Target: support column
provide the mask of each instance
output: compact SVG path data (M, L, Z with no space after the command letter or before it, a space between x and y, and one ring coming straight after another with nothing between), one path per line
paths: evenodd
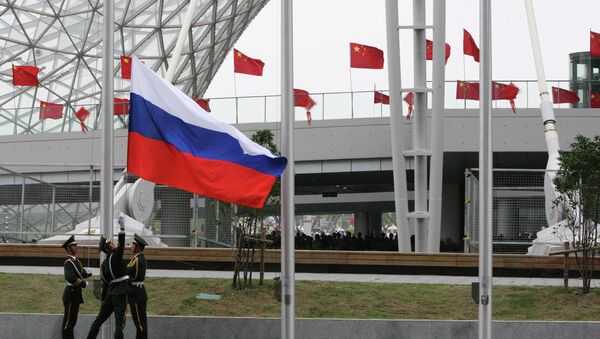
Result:
M396 218L396 222L398 229L398 247L400 252L409 252L411 251L408 221L408 207L407 188L406 171L404 155L405 147L403 138L399 133L403 119L402 108L400 57L398 23L398 0L386 0L386 18L388 78L390 90L390 115L392 156L394 185L394 194Z
M414 163L415 191L415 252L423 252L427 251L427 227L428 223L427 214L428 209L427 202L428 195L427 188L428 157L424 150L427 149L427 128L426 124L427 120L427 93L423 91L415 91L415 99L413 125L413 147L415 150ZM414 29L414 87L422 89L426 88L426 38L424 29ZM413 26L426 26L425 1L419 0L413 0Z
M369 230L368 213L364 211L356 211L354 214L354 219L355 221L354 226L354 230L353 235L355 235L359 232L361 232L364 236L368 231Z

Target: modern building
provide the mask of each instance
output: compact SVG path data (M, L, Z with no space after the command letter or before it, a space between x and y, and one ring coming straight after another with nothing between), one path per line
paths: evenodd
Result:
M70 230L98 213L99 191L100 135L98 127L100 107L101 27L101 8L90 3L66 0L58 3L32 1L0 3L0 226L0 235L7 241L23 240L30 241ZM389 107L373 104L373 92L312 94L319 105L313 109L313 126L307 126L302 113L296 116L296 215L351 213L355 218L355 231L379 233L382 226L382 213L394 212L394 202ZM498 242L527 242L532 232L544 226L538 185L530 185L540 172L530 171L545 168L547 155L538 103L537 84L530 80L515 81L522 90L516 102L517 112L513 113L506 102L494 102L494 168L519 170L498 175L496 199L495 236ZM445 124L442 223L441 238L461 243L465 235L474 240L473 199L479 144L477 103L454 100L456 81L447 81L446 97ZM175 73L174 83L190 96L201 97L219 67L237 39L266 1L206 1L200 1L200 9L192 21L191 37L184 48L183 61ZM172 188L157 186L153 192L152 214L143 223L169 245L184 246L196 245L231 246L234 240L230 215L218 202ZM123 55L136 54L156 71L165 73L187 2L147 0L116 3L116 50ZM259 129L272 129L279 144L278 97L211 99L212 114L227 122L241 122L235 126L249 136ZM585 106L556 109L558 131L564 150L578 133L590 136L600 134L600 111ZM115 116L115 182L126 165L127 116ZM40 68L40 87L12 87L11 65L35 65ZM583 56L572 55L572 80L564 80L579 92L578 79L597 79L596 68L585 69ZM39 120L39 101L64 103L63 118ZM127 98L129 82L120 77L119 56L115 60L115 97ZM409 210L413 208L414 164L407 158ZM82 133L75 112L83 106L89 110L88 133ZM411 145L412 121L406 120L400 126L405 145Z

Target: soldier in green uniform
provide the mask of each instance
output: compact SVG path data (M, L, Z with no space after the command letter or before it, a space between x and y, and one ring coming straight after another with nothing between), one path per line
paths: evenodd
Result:
M144 286L144 282L147 266L143 251L147 243L141 236L134 234L134 239L132 243L132 251L134 255L127 266L129 276L132 287L128 296L128 302L133 320L136 327L136 339L147 339L148 336L146 308L147 300L147 294Z
M123 260L123 256L125 241L124 220L121 215L118 220L120 227L120 231L118 237L118 244L116 247L111 240L101 237L99 245L99 251L103 251L107 255L101 266L100 276L103 283L102 290L102 300L100 310L90 329L87 338L92 339L96 338L101 326L110 316L114 311L115 317L115 324L114 339L122 339L124 335L126 304L126 298L130 288L129 277L127 274L127 268Z
M78 247L73 234L61 245L67 251L67 258L64 263L64 275L66 282L66 286L63 293L64 316L62 326L62 339L70 339L74 338L74 334L73 330L77 322L79 307L83 302L82 295L82 288L86 288L88 284L84 279L89 277L93 274L90 269L84 269L82 264L76 257Z

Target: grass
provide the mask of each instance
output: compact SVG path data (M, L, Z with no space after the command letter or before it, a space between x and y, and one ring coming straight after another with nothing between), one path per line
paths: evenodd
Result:
M422 319L477 319L477 308L470 296L470 286L446 285L363 283L297 281L296 286L296 316L308 318ZM264 287L255 287L239 291L231 288L230 280L218 279L164 278L150 278L145 282L150 299L148 303L148 314L173 315L275 317L280 316L280 305L273 296L273 281L267 281ZM594 290L588 295L581 295L578 289L564 290L558 287L520 287L498 286L494 288L494 320L597 320L600 313L600 290ZM44 275L0 274L0 312L33 313L62 313L62 294L64 282L59 275ZM91 288L83 290L85 303L81 308L80 314L95 314L99 308L99 302L93 298ZM200 301L194 297L199 293L222 294L222 301Z

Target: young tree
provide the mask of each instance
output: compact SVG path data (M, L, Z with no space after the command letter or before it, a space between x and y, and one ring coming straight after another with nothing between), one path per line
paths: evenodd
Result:
M598 244L598 223L600 219L600 135L590 139L578 134L569 152L560 152L559 156L560 168L554 182L560 195L555 201L555 206L561 208L566 218L566 225L572 232L573 236L570 240L574 249L578 250L575 254L578 267L583 283L583 294L589 293L591 281L594 270L594 259Z
M277 220L279 219L280 197L280 182L278 180L272 189L266 200L265 206L260 209L248 208L240 206L233 206L236 222L237 245L236 260L233 279L233 287L240 289L252 285L252 273L255 262L255 254L257 247L260 247L261 253L261 278L260 283L262 286L262 279L264 271L263 261L262 259L264 252L266 240L265 238L268 225L267 218L272 217ZM255 143L259 144L268 149L274 154L279 154L278 148L273 141L274 134L269 130L258 130L251 138ZM224 208L231 209L231 204L224 204Z

